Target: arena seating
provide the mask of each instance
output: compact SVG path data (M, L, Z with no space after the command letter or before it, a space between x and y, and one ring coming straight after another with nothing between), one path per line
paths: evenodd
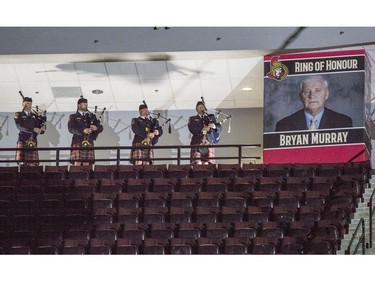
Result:
M276 165L253 164L183 165L128 166L102 165L81 167L55 166L23 167L0 167L0 254L208 254L336 254L345 233L371 175L370 163L365 161L356 163Z

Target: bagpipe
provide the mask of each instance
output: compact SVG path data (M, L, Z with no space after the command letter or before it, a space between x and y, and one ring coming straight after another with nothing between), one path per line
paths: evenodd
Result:
M149 129L149 133L153 133L161 127L169 123L169 127L168 132L171 133L171 127L170 122L171 120L172 119L161 116L160 113L155 114L155 113L149 111L149 116L148 114L147 118L151 123L151 125ZM147 137L144 140L140 143L144 146L149 146L152 144L153 146L158 142L160 135L154 135L154 137L153 138ZM159 118L161 118L165 120L165 122L160 125ZM148 109L148 107L145 101L143 99L143 103ZM150 115L156 115L156 118L155 118Z
M95 125L96 119L99 123L102 122L102 121L104 113L106 110L106 108L103 108L98 118L97 115L97 111L98 107L96 106L95 106L94 113L90 112L87 107L86 112L84 118L85 126L86 128L90 128L93 125ZM81 143L82 148L83 147L87 147L91 144L90 141L90 134L86 134L84 135L84 139ZM92 139L95 141L98 135L97 132L92 132ZM83 96L80 97L83 98Z
M215 111L215 114L209 113L207 111L207 107L203 97L202 95L201 99L206 109L203 114L203 126L205 127L209 126L210 123L214 123L216 125L216 129L212 129L212 128L208 131L203 131L203 136L200 145L202 145L203 146L198 148L198 151L203 154L207 154L208 152L208 148L204 146L214 144L218 144L220 139L220 136L222 129L221 125L225 122L231 119L231 115L227 115L223 113L222 112L221 110ZM220 115L224 115L226 117L220 121L217 121ZM231 123L228 128L228 133L230 133L231 127Z
M209 143L212 144L218 144L220 139L220 135L222 130L221 125L228 120L230 120L231 116L232 115L228 115L224 114L221 110L219 110L214 112L217 114L208 113L207 111L204 111L203 116L204 114L203 123L204 121L204 126L208 126L210 122L211 123L213 123L218 127L215 131L215 129L211 129L204 135ZM225 118L220 121L218 121L220 114L225 116ZM207 110L206 104L203 97L201 97L201 99L203 103ZM231 129L231 125L230 124L228 128L228 132L229 134Z
M47 120L46 113L47 115L47 111L45 109L44 111L39 109L38 104L36 107L35 105L35 110L32 106L31 109L32 113L34 114L38 123L37 127L42 130L41 131L40 134L44 134L47 128L46 124ZM33 132L31 138L27 141L26 145L27 147L32 148L36 147L36 139L37 133ZM19 93L23 100L25 98L21 90Z

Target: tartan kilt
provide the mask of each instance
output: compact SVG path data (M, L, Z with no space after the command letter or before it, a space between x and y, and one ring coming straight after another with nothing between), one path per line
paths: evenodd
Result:
M38 161L39 159L39 155L38 150L28 150L27 147L27 142L33 140L31 139L27 140L29 141L18 141L17 144L17 148L21 149L23 148L27 148L24 150L17 150L16 153L15 160L17 160L19 165L26 165L30 166L39 165L39 162L32 162L28 163L26 162L31 160L35 161ZM36 149L37 147L37 140L34 140L35 144Z
M190 156L194 164L195 160L200 160L203 162L209 162L213 164L215 164L215 159L210 159L208 158L215 157L215 151L214 147L206 147L206 148L208 152L205 154L204 154L200 152L198 147L194 147L196 148L191 148L191 151Z
M130 160L130 163L134 165L150 165L154 162L152 160L154 157L154 150L152 149L152 145L150 145L150 148L141 148L143 149L137 148L132 148L131 151L131 158L133 158L133 160ZM141 143L135 143L134 142L133 147L140 147L141 145ZM142 159L144 160L139 160Z
M87 162L88 159L90 164L94 164L95 160L95 151L93 150L79 150L75 149L77 150L71 150L70 157L71 162L72 164L75 162ZM80 148L82 144L78 143L72 143L71 146L73 148ZM86 147L94 147L93 143Z

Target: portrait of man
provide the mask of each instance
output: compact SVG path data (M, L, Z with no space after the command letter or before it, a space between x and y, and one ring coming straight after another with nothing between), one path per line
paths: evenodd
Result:
M353 122L351 117L328 108L325 105L329 97L329 86L327 80L322 76L313 76L305 79L300 83L299 98L303 106L303 108L288 116L280 120L276 124L276 131L314 130L321 129L340 128L353 127Z

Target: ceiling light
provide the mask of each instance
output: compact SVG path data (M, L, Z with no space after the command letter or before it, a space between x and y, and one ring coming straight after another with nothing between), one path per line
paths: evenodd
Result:
M102 90L96 89L97 90L93 90L92 93L95 94L101 94L104 92Z
M240 90L244 91L250 91L254 90L250 87L245 87Z

